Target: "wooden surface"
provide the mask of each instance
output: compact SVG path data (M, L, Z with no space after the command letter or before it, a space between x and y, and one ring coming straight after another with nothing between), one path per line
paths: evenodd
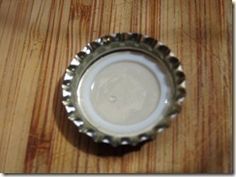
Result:
M0 172L33 173L37 172L108 173L140 173L205 173L232 172L232 57L232 6L230 0L106 0L90 1L62 0L0 0L0 133ZM187 76L187 94L182 113L172 122L171 127L158 136L154 140L136 148L118 148L114 149L108 146L95 144L88 138L77 133L75 126L67 120L64 108L61 103L61 78L73 55L89 42L103 35L116 32L128 32L130 31L143 33L156 38L167 44L180 59L182 63Z

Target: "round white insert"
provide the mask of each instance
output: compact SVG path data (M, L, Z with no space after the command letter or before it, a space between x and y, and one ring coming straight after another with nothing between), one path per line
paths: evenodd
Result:
M130 136L139 134L153 127L162 117L166 110L170 97L171 92L170 85L170 81L166 72L162 64L155 62L153 58L140 52L130 51L121 51L108 54L102 57L87 69L82 78L77 89L78 101L79 106L82 113L92 125L104 133L115 136Z

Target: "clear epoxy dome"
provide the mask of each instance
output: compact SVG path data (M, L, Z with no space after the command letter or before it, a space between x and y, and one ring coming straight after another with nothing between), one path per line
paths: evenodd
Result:
M78 101L81 111L87 118L90 123L98 128L102 132L116 136L128 136L140 134L155 125L161 119L165 112L170 100L171 95L171 79L168 74L167 68L161 62L157 63L153 58L143 53L136 51L118 51L106 55L102 57L88 68L82 77L77 90Z

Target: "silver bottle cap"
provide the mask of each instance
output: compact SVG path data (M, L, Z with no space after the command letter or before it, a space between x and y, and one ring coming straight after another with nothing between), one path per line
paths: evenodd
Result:
M156 133L161 131L169 126L171 118L173 118L180 112L182 103L186 94L185 83L185 75L179 60L174 55L167 46L153 38L136 33L119 33L99 38L92 42L87 44L72 60L66 71L62 85L63 103L68 114L68 118L77 126L80 132L85 134L92 138L95 142L101 142L110 144L114 146L123 145L135 145L139 143L153 138Z

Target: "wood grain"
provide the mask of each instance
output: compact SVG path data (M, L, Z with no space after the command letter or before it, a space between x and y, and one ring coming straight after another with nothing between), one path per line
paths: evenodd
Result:
M27 0L0 0L0 84L0 171L7 173L58 173L62 172L83 173L223 173L232 173L232 5L230 0L83 0ZM106 145L99 145L94 143L88 138L78 133L74 125L66 119L65 110L61 103L61 78L73 55L89 42L103 35L118 32L130 32L144 33L156 38L168 45L180 59L182 63L187 76L187 90L188 94L181 114L172 122L171 127L158 136L155 140L134 148L112 148Z

